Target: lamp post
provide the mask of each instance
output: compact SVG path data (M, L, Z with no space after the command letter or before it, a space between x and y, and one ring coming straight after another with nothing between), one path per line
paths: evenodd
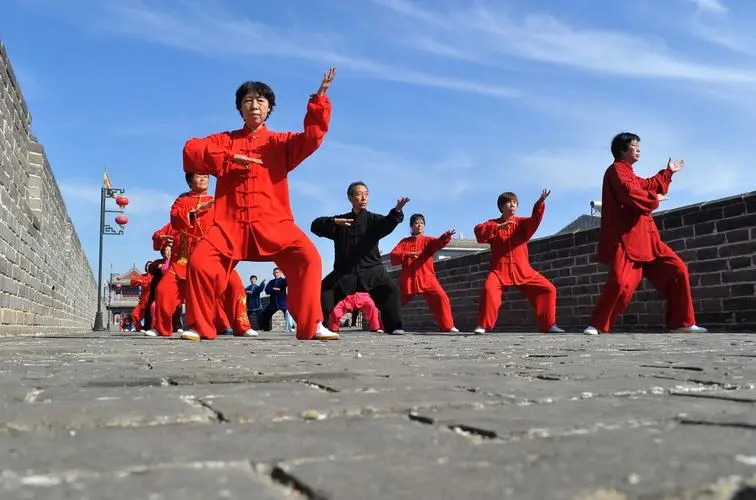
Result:
M106 173L106 180L105 185L101 189L100 221L99 230L99 248L98 271L98 287L97 310L94 323L93 331L101 331L105 330L103 325L102 310L102 300L103 296L102 277L103 241L105 235L124 235L124 226L128 223L128 219L123 213L123 208L128 205L128 199L124 196L125 190L111 187ZM105 223L105 219L106 213L116 213L121 214L115 217L115 221L120 227L120 229L115 229L110 225ZM118 210L107 210L106 202L108 198L113 198L120 209Z

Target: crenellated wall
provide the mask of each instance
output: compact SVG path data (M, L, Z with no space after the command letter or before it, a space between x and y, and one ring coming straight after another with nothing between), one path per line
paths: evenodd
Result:
M14 74L4 44L0 43L0 155L0 287L0 335L77 331L88 331L92 329L97 300L97 284L70 219L51 167L46 157L43 146L38 143L31 130L31 117Z

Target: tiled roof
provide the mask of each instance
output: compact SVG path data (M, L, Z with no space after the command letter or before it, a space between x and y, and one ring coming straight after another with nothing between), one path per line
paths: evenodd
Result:
M572 233L584 230L592 229L600 227L601 218L599 216L585 215L581 215L576 219L555 234L561 234Z

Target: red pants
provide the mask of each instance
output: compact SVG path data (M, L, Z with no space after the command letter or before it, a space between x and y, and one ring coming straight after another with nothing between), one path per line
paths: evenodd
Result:
M556 287L542 275L538 274L526 283L515 285L530 303L535 311L540 331L545 333L556 324ZM495 326L502 300L502 291L510 285L502 285L496 274L489 272L481 291L478 320L478 325L488 331Z
M133 310L131 315L134 326L136 331L139 332L142 330L142 326L141 322L144 316L145 310L145 305L141 300Z
M169 271L163 275L157 287L155 294L155 307L154 314L152 318L152 329L162 336L171 336L173 333L174 322L173 321L174 314L185 298L186 284L186 280L178 278L176 274Z
M602 332L609 332L617 316L621 315L628 305L637 287L645 276L664 297L667 303L666 322L669 329L688 327L696 324L691 294L688 271L684 263L671 248L662 242L661 247L662 255L650 262L639 263L629 260L623 248L619 247L610 266L608 277L592 315L590 325Z
M451 330L454 326L454 321L452 315L450 302L447 295L441 286L437 281L434 287L425 290L421 293L433 315L436 323L440 331L447 332ZM401 301L401 305L406 305L414 295L406 295L402 294Z
M368 327L370 331L375 331L381 329L378 309L368 293L360 292L348 296L339 302L334 308L330 314L329 321L329 330L336 332L340 330L340 320L346 313L358 310L363 312L365 319L368 323Z
M298 339L308 340L314 337L318 325L323 319L320 299L322 272L322 261L315 247L303 233L299 244L285 249L271 258L286 277L288 286L288 310L297 324L296 335ZM221 253L206 240L201 240L193 251L187 269L187 278L188 282L186 304L187 325L197 331L203 339L214 339L216 335L214 326L216 302L225 290L229 274L233 271L238 262L227 257Z
M250 323L246 309L246 293L239 274L235 270L230 273L227 287L219 299L218 304L216 323L217 330L233 329L235 335L241 335L251 328Z

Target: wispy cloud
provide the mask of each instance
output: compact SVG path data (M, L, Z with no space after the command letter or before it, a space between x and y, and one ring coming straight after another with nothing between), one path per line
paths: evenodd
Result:
M470 7L439 11L427 9L407 0L373 0L394 13L415 21L416 30L424 29L425 47L416 43L417 33L406 41L409 47L439 54L433 43L443 37L445 43L464 51L477 52L490 62L507 55L526 60L552 64L603 74L635 78L674 80L721 84L751 84L756 82L756 72L749 68L731 67L692 60L676 52L660 37L644 37L616 30L602 29L573 26L549 14L529 13L518 18L479 2ZM617 57L622 54L632 54L632 63L616 64ZM719 3L699 1L714 10Z
M170 193L153 189L137 188L130 188L125 195L129 200L129 204L126 209L126 214L143 215L153 215L162 217L160 221L167 222L171 206L179 193ZM69 205L73 203L91 205L93 209L99 206L101 185L89 181L71 180L63 180L58 183L64 199ZM115 209L113 203L109 201L108 208Z
M721 0L687 0L691 3L695 5L698 10L717 13L727 13L729 9L727 8Z
M384 63L373 59L337 50L337 38L316 33L307 33L306 37L293 30L276 29L240 16L225 13L221 2L204 3L183 1L180 8L173 10L157 7L141 2L113 4L105 8L106 19L98 19L99 26L107 33L133 37L201 54L209 57L243 55L282 57L305 60L349 70L354 73L376 79L505 98L518 96L518 89L499 84L435 74Z
M322 160L330 168L343 174L347 178L346 183L356 180L362 180L371 185L380 183L381 196L391 198L407 195L413 200L431 202L436 201L455 202L475 187L475 178L483 173L481 169L475 169L476 161L465 150L443 155L434 161L415 161L394 153L365 146L332 141L321 150ZM391 187L391 193L384 192Z

